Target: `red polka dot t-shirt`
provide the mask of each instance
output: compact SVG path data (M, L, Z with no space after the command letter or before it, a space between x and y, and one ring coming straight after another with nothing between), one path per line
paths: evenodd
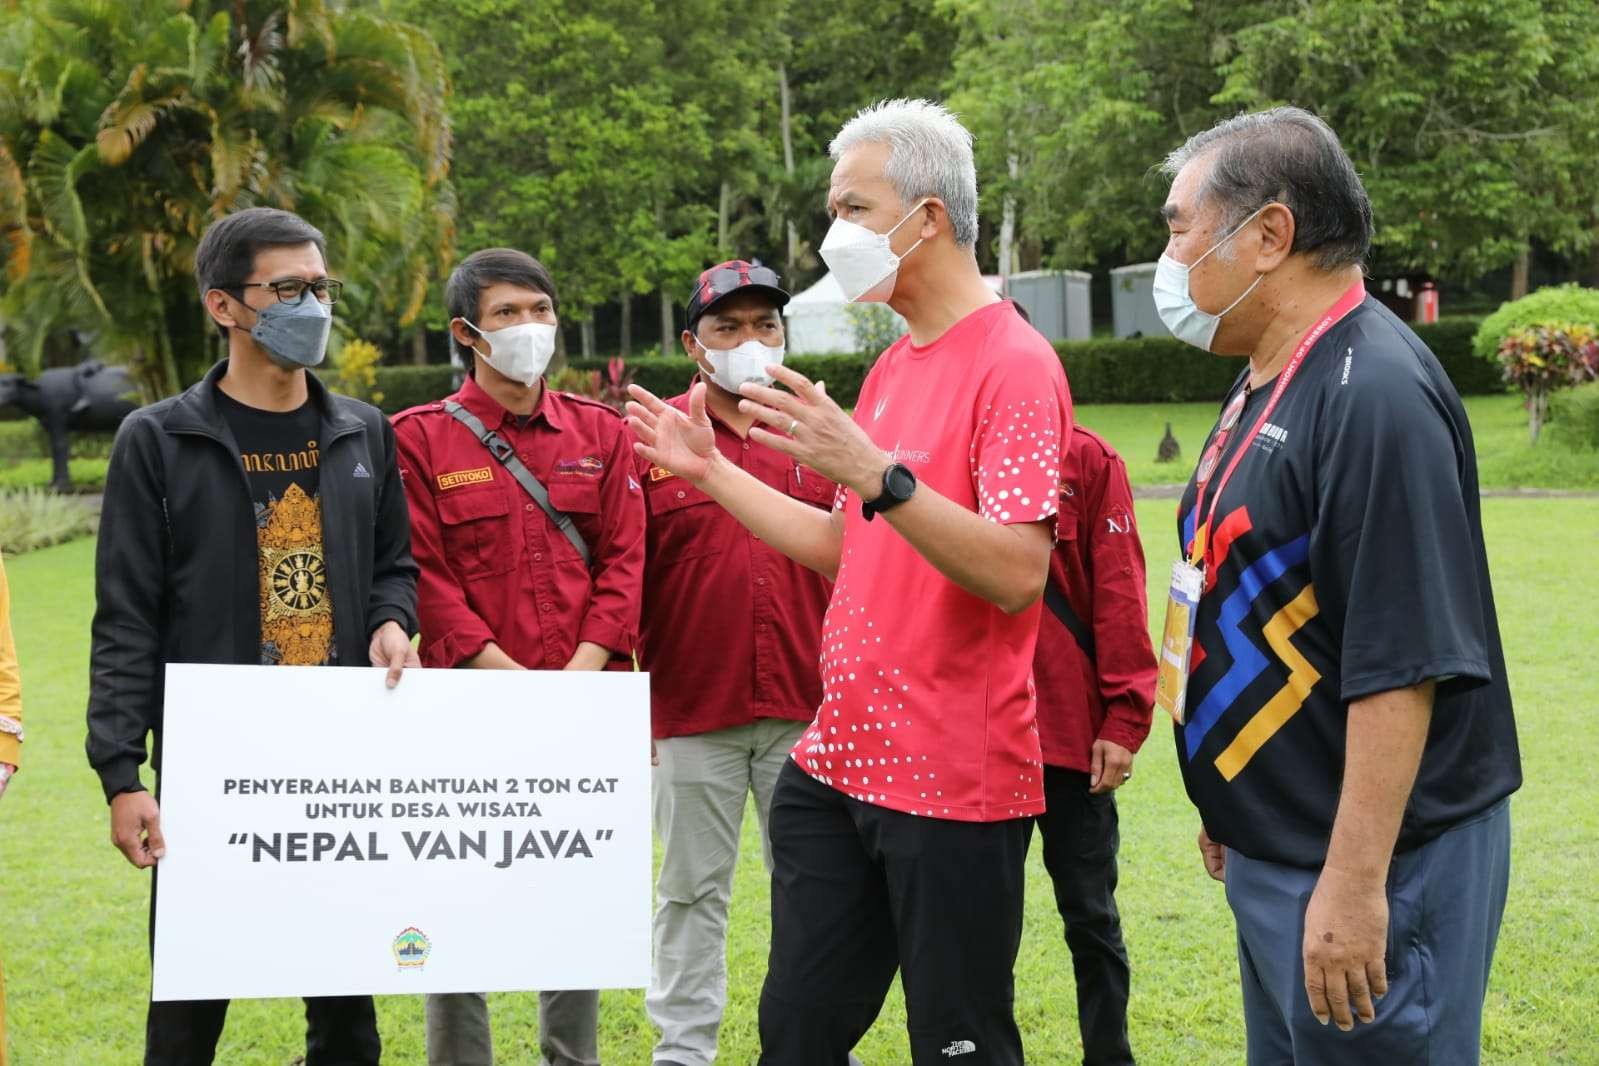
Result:
M821 663L824 696L816 718L794 749L793 758L810 776L865 802L908 813L966 821L995 821L1038 814L1044 810L1041 759L1031 674L1040 604L1012 617L945 578L882 518L866 522L855 494L841 491L838 504L846 513L841 565L823 627ZM1021 319L1008 301L971 312L932 344L917 348L906 335L886 350L863 385L854 417L877 444L914 472L919 483L996 523L1011 524L1055 520L1062 448L1071 423L1071 403L1059 358L1049 343Z

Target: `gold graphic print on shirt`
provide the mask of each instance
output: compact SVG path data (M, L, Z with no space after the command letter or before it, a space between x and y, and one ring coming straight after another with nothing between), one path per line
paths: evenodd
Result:
M264 510L258 529L259 543L262 658L263 664L322 665L329 660L333 637L332 613L324 560L319 498L307 496L298 484L291 484L281 499L275 500Z

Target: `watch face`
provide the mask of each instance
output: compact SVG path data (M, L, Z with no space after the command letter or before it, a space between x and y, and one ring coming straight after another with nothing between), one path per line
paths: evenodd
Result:
M896 464L887 471L885 488L890 495L897 499L904 499L909 497L914 490L917 480L908 468Z

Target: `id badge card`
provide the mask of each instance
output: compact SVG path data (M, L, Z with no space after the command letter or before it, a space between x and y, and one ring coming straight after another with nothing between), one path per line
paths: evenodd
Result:
M1184 560L1179 560L1173 566L1162 637L1158 653L1158 667L1155 700L1180 726L1185 720L1186 694L1198 605L1203 587L1203 571Z

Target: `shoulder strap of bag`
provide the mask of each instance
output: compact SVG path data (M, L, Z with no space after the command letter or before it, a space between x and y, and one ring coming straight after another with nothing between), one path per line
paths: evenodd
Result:
M483 422L456 401L445 401L444 410L473 433L497 461L501 463L518 483L558 528L579 554L585 565L589 567L591 558L588 546L569 515L554 506L545 487L516 455L511 445L501 437L486 427Z
M1043 597L1046 605L1066 627L1091 663L1096 661L1094 636L1084 622L1072 608L1065 596L1053 581L1047 577Z

